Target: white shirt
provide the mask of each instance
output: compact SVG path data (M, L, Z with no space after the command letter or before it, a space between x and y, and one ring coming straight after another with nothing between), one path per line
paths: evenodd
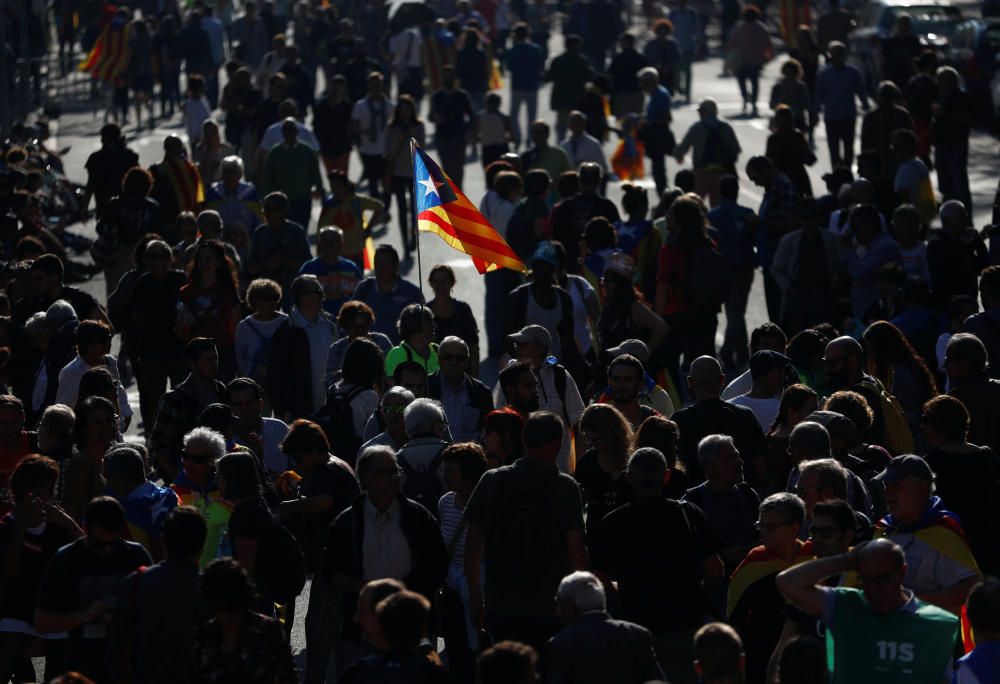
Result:
M721 394L721 400L730 401L741 395L746 394L752 390L752 379L749 370L748 370L736 378L726 386Z
M397 33L388 40L388 48L393 57L393 66L397 71L407 68L420 68L422 64L422 48L423 38L418 28L414 27Z
M362 543L362 566L363 580L367 582L376 579L387 578L402 579L408 575L412 568L411 550L401 527L401 514L399 502L395 499L389 509L383 513L376 510L370 500L366 497L363 507L364 521L364 531Z
M263 446L263 464L268 471L279 474L290 469L291 465L288 458L282 451L280 445L289 430L288 425L279 419L262 417L259 435Z
M82 376L92 368L81 356L77 355L74 359L61 370L58 377L58 385L55 403L66 405L72 408L76 405L79 394L79 387ZM132 416L133 412L129 404L127 395L120 380L116 358L110 354L105 356L105 366L116 382L118 401L118 408L122 425L120 429L125 430L125 419Z
M763 398L765 399L750 397L747 393L734 398L729 402L735 405L744 406L751 409L754 413L765 434L769 432L778 412L780 403L780 397Z
M383 108L381 115L374 115L374 129L372 128L373 116L370 103L370 98L366 96L355 103L352 112L352 121L357 122L360 132L361 141L359 145L359 152L363 154L378 155L385 155L385 132L387 124L391 120L394 109L393 103L383 96L380 100Z
M574 335L584 354L588 353L593 348L593 340L590 329L589 312L587 305L588 300L597 296L593 287L587 279L582 276L574 274L568 274L567 290L573 303L574 329Z
M203 123L211 117L211 108L207 99L203 97L198 99L189 99L185 100L183 108L183 124L188 137L189 144L193 149L197 143L201 141L203 132Z
M560 145L568 157L571 167L575 169L583 162L592 162L597 163L606 175L608 171L608 165L600 142L592 136L584 132L580 136L568 136Z
M284 121L282 120L270 125L265 131L260 143L260 149L265 150L270 150L283 141L282 128ZM312 131L301 122L296 121L298 129L298 140L318 152L320 147L317 139Z

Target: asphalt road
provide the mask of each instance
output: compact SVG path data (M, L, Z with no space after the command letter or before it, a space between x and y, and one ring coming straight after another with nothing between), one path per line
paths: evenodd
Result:
M755 154L763 154L768 131L768 118L747 118L741 115L741 100L735 79L720 77L721 61L716 58L694 65L695 103L679 103L675 106L673 129L679 140L697 118L696 101L709 96L718 102L721 116L733 125L743 150L742 163ZM434 264L445 263L455 268L458 278L456 296L470 303L479 323L480 331L484 330L484 284L466 256L451 249L435 235L423 233L420 237L424 275ZM101 117L89 112L66 114L59 120L52 148L72 146L64 161L70 177L81 182L85 181L84 163L88 155L99 147L98 131L102 123ZM970 172L977 228L988 221L998 170L997 141L985 132L975 132L970 157ZM129 144L139 155L142 165L148 165L160 159L163 136L170 134L184 135L179 116L151 130L136 131L133 125L126 128ZM821 175L830 169L824 130L821 125L816 132L816 151L819 161L809 170L815 190L823 189ZM464 192L477 204L485 191L482 171L478 161L470 161L466 170ZM747 315L747 324L752 327L766 320L761 278L759 272L753 287ZM308 599L308 587L299 600L296 623L292 638L293 649L299 657L305 646L302 624ZM779 58L768 66L762 77L760 113L769 114L766 101L780 65ZM762 199L760 189L751 185L743 175L740 202L755 209ZM539 98L539 116L551 122L555 118L548 105L548 89L546 85ZM400 247L399 232L393 223L375 239ZM82 286L103 301L105 285L99 276ZM417 264L412 261L402 264L403 277L417 281ZM496 366L484 362L481 375L488 380L495 376ZM609 197L617 201L621 196L619 183L611 183L608 189ZM133 384L128 394L138 420L138 395ZM354 156L351 165L351 176L360 175L360 160ZM668 162L668 174L671 179L679 168L672 160ZM610 158L617 140L605 144L605 152ZM78 230L94 236L91 222ZM141 435L134 428L130 431L137 440ZM313 225L318 215L318 205L314 208ZM720 322L720 345L725 322ZM653 188L651 179L641 182ZM510 94L504 91L505 107Z

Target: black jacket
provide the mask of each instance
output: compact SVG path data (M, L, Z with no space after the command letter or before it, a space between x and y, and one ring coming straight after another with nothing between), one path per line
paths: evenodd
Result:
M612 619L604 610L584 613L577 620L550 639L546 651L546 682L553 684L573 683L580 684L614 682L622 684L639 683L665 679L657 660L651 633L645 628L634 623Z
M399 495L398 502L401 508L401 527L410 547L412 565L410 573L401 579L407 587L433 600L447 573L448 563L446 550L437 521L428 510L416 502ZM349 508L340 513L330 527L322 562L322 575L330 582L335 573L342 572L352 577L363 578L364 504L368 497L363 494L356 498ZM357 598L357 594L345 594L343 627L345 635L356 635L357 629L353 619Z
M478 411L478 420L479 428L482 429L485 418L495 408L492 393L488 387L478 379L466 374L465 383L470 406ZM427 377L427 387L428 397L440 401L442 396L442 378L439 370Z
M267 385L266 390L270 399L275 416L283 420L287 417L298 418L309 417L322 407L312 405L311 389L313 373L324 374L326 368L312 369L308 335L304 330L293 325L290 316L279 325L274 335L268 361ZM336 323L324 312L320 315L325 317L336 331Z

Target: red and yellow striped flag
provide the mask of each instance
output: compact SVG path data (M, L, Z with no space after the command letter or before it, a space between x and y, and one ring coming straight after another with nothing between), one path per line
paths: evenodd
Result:
M78 70L90 73L93 77L110 83L114 83L125 74L129 59L129 43L131 31L128 21L117 15L114 19L106 24L86 59L78 65Z
M414 174L414 193L416 204L418 230L435 233L453 248L470 256L477 270L481 274L501 268L525 272L525 266L498 232L434 161L417 145L415 140L411 140Z

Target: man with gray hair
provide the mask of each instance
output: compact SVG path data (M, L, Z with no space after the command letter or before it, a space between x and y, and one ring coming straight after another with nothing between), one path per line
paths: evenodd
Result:
M723 175L736 175L736 163L741 152L741 147L731 126L718 118L718 105L712 98L706 98L701 101L698 107L699 120L690 127L676 149L675 158L678 164L682 164L688 149L692 150L695 181L695 192L702 197L708 197L710 207L715 207L722 201L718 183Z
M184 449L181 458L181 470L170 486L182 505L191 506L197 509L205 518L207 526L206 542L202 550L200 565L204 567L219 555L221 542L226 533L232 508L222 500L216 478L216 464L226 453L226 440L222 434L206 427L196 427L183 437Z
M719 600L724 567L718 555L723 542L700 508L696 504L664 498L663 489L671 474L664 456L657 448L639 448L632 454L627 467L627 479L633 494L633 501L609 513L596 527L591 540L591 566L603 577L618 583L623 618L641 625L652 632L659 663L668 681L687 682L695 681L690 657L693 633L701 623L705 605ZM603 681L617 681L612 677Z
M38 429L38 448L39 452L61 463L72 456L75 415L70 407L60 404L55 404L45 408L40 419Z
M949 394L963 402L969 413L969 429L967 441L974 444L988 446L998 454L1000 449L1000 381L990 377L987 372L989 357L986 347L980 338L970 333L959 333L952 336L946 348L944 366L951 388ZM999 270L993 277L1000 276ZM983 280L988 276L984 273Z
M369 423L381 421L385 429L363 444L357 454L362 453L366 448L374 446L389 446L395 451L400 450L407 441L404 419L405 408L416 399L412 391L398 385L390 388L383 394L378 407Z
M846 468L838 459L842 458L853 459L849 462L851 466L860 469L865 466L860 460L845 453L835 453L832 449L832 433L817 420L831 420L829 424L839 426L834 430L850 429L853 425L847 418L833 412L818 411L796 426L789 436L789 456L793 464L800 465L789 474L787 491L797 493L804 498L807 493L812 504L808 506L809 512L816 502L824 499L816 497L815 485L812 472L803 485L800 480L806 471L801 464L818 464L828 472L822 483L829 486L822 491L830 495L826 498L842 498L850 504L854 510L861 513L871 521L876 512L868 488L863 480L854 472ZM833 467L827 463L832 460L839 465L846 480L846 493L833 486Z
M32 387L31 409L30 413L33 419L46 407L55 403L58 386L58 375L61 370L75 358L76 332L79 322L77 314L70 302L59 298L49 306L42 315L46 330L39 333L35 346L44 354L35 375ZM25 326L29 333L31 329L26 322Z
M458 336L447 336L441 342L438 349L439 369L427 377L427 391L430 398L440 401L446 414L453 439L458 442L477 441L486 416L494 409L493 397L489 388L479 380L468 373L470 365L470 346Z
M706 517L721 537L722 547L719 552L729 576L739 563L756 544L758 539L755 523L760 500L755 490L744 481L743 461L731 436L714 434L703 437L698 446L698 459L707 480L686 492L684 500L693 503L703 510Z
M244 173L244 165L240 156L232 155L224 158L221 163L221 180L213 183L206 188L205 208L217 211L220 215L226 228L246 231L247 235L262 221L263 216L260 203L260 197L254 184L242 180Z
M545 680L552 684L574 683L581 684L602 684L609 682L642 684L651 680L663 680L664 674L657 662L652 635L646 628L636 624L611 618L606 610L605 592L601 581L590 572L576 571L562 579L557 592L557 613L565 628L548 641L545 660Z
M441 455L448 443L445 439L448 421L442 405L433 399L417 398L405 408L403 416L407 442L398 452L397 457L401 472L401 487L403 494L419 503L436 515L438 501L447 489Z

